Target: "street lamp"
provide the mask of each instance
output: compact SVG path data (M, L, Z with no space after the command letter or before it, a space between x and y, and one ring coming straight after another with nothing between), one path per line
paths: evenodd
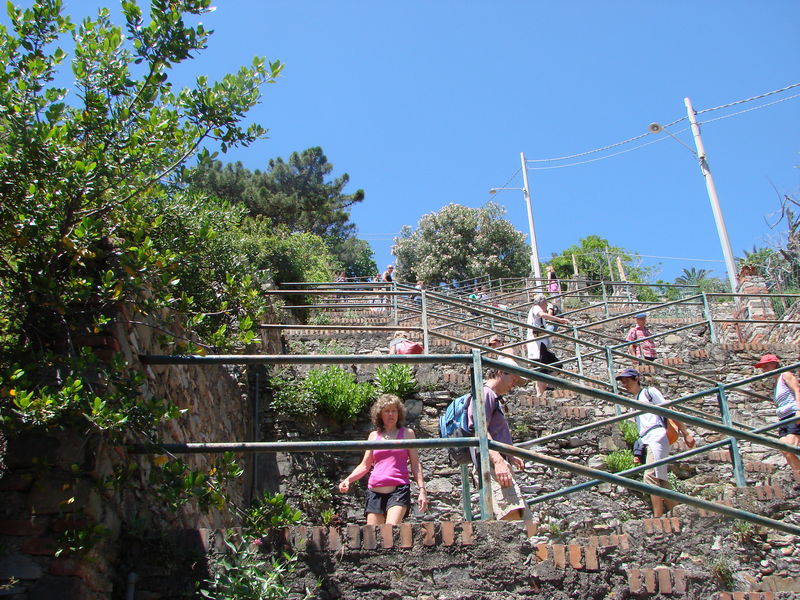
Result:
M526 205L530 237L531 253L531 270L537 280L541 279L538 250L536 240L534 224L532 213L532 208L527 175L527 168L524 153L520 153L522 166L523 180L523 188L510 188L506 187L492 188L488 191L491 195L500 190L513 190L522 191Z
M732 292L736 294L738 283L732 250L713 178L708 163L695 113L688 96L684 100L696 147L696 152L689 147L680 140L657 123L651 123L647 129L652 133L665 133L686 147L697 158L702 173L704 177L711 206L727 269Z

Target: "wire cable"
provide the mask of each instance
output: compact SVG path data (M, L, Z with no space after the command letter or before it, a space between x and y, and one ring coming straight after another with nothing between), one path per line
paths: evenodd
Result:
M760 105L717 117L703 121L701 124L705 124L724 119L750 112L789 100L800 97L800 93Z
M649 131L622 141L584 152L565 156L539 159L526 159L526 163L535 163L556 162L569 160L606 151L637 141L651 134ZM800 82L747 98L711 108L695 111L697 115L730 107L760 99L792 89L800 86ZM684 116L662 126L665 129L673 126L689 118ZM562 166L571 166L583 164L595 161L582 161ZM624 151L609 155L610 158L628 151ZM734 116L749 111L741 111L738 113L734 113L728 116ZM759 108L768 106L777 102L763 104ZM531 167L531 170L541 170L542 168ZM779 101L791 99L797 96L792 96ZM650 144L650 143L636 147L640 148ZM557 167L545 167L548 168L559 168Z
M711 108L700 110L695 113L699 115L704 113L723 109L763 98L795 88L800 86L800 82L791 84L783 88L771 91L748 98Z

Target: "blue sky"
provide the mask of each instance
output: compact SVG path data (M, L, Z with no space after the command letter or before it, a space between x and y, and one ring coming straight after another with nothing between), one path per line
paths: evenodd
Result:
M683 100L688 95L698 112L800 82L800 4L796 0L746 1L518 1L357 2L218 0L216 12L203 17L204 24L216 31L205 54L174 74L176 83L188 84L199 72L215 78L248 62L255 54L287 64L278 82L265 88L263 101L251 117L270 129L270 138L221 158L226 161L240 160L250 169L263 168L269 159L319 144L338 173L350 173L350 191L363 187L367 199L351 213L361 236L370 241L381 269L391 260L392 237L404 226L451 202L478 207L490 199L489 187L521 187L520 151L530 160L579 154L645 133L650 122L668 123L686 116ZM660 264L661 278L672 279L685 267L713 268L715 275L724 277L722 255L702 175L692 154L670 138L611 158L568 167L541 169L609 155L603 152L559 163L528 163L540 257L544 260L589 234L599 234L614 244L647 256L709 259L713 262L645 258L644 265ZM726 116L701 128L734 253L773 242L776 234L764 221L779 208L779 195L800 190L800 99L799 87L761 100L701 114L700 122ZM525 207L519 190L495 195L519 231L528 232ZM112 1L66 0L67 12L77 16ZM685 120L671 130L690 147L694 145ZM663 136L652 136L614 150L627 150ZM780 103L737 115L731 113L783 99Z

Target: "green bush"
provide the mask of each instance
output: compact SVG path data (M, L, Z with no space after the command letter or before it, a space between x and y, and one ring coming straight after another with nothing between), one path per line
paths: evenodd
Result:
M357 383L354 375L337 366L330 366L325 369L310 369L302 385L303 389L317 405L321 411L340 420L347 421L351 420L365 409L375 395L375 388L370 383Z
M273 393L272 407L276 412L286 415L298 417L309 418L318 413L319 409L318 402L307 391L303 385L303 381L294 377L288 369L279 369L270 379L270 383Z
M244 519L244 529L247 536L258 537L263 536L267 529L287 527L299 523L302 519L302 513L289 505L284 495L280 493L274 494L265 491L261 498L255 500L245 512Z
M633 468L635 466L631 450L625 449L623 450L616 450L612 452L604 457L604 464L607 470L613 473L615 473Z
M377 385L378 394L392 394L404 399L416 389L416 382L413 376L411 365L391 364L385 367L377 367L375 374Z
M628 444L629 448L632 448L639 436L636 424L630 420L626 420L618 423L617 426L625 442Z
M212 576L204 582L200 593L202 597L217 600L277 600L287 598L290 591L285 579L294 572L296 556L284 554L280 557L271 558L263 556L258 548L243 542L234 543L226 539L224 541L228 549L226 555L213 562L211 566Z

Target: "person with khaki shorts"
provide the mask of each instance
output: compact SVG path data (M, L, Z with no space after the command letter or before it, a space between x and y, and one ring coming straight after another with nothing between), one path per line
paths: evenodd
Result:
M520 520L531 516L518 485L513 476L514 470L524 470L524 462L519 458L504 455L491 449L489 453L491 474L492 496L492 512L497 520ZM523 384L525 380L517 375L498 369L488 369L483 394L487 424L487 434L490 439L507 444L512 444L511 434L502 400L502 395ZM473 413L473 405L471 401L467 410L469 425L474 428ZM514 360L505 357L498 360L510 365L518 366ZM474 461L477 467L478 463L476 453L473 453Z

